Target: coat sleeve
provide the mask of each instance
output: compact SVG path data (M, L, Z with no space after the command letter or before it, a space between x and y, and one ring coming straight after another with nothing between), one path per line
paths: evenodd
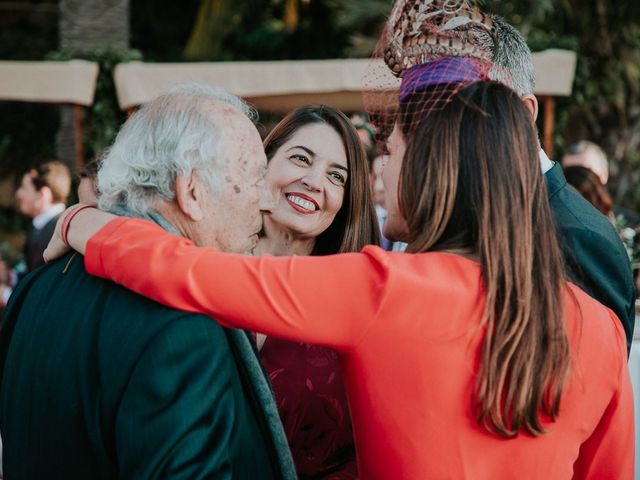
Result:
M115 445L120 479L199 479L210 478L231 479L233 474L229 451L229 443L234 431L234 397L231 385L232 356L224 346L226 342L222 329L205 317L185 314L164 327L148 344L135 365L118 409L115 424Z
M611 313L617 333L617 354L613 357L618 359L617 367L612 373L616 381L616 387L604 413L592 434L581 446L578 458L574 465L574 479L595 479L632 480L634 472L634 409L632 387L627 365L625 361L626 344L623 330L616 317Z
M255 257L221 253L208 248L195 247L190 241L170 234L148 222L132 219L118 219L109 223L88 242L84 264L90 273L112 280L140 294L171 307L212 316L225 326L261 332L291 340L324 345L339 350L356 346L366 334L384 300L384 285L388 273L385 253L377 247L367 247L363 253L345 254L320 257Z

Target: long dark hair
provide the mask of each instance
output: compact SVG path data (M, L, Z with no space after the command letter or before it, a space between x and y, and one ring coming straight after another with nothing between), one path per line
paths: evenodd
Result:
M606 216L610 215L613 209L613 204L612 200L598 176L588 168L579 166L564 167L564 172L567 182L571 185L588 201L597 209Z
M322 105L307 105L299 108L291 112L279 122L264 140L264 149L269 162L282 145L286 143L297 130L309 124L324 123L333 128L341 138L346 153L349 171L343 204L331 225L316 238L312 255L321 255L360 251L366 244L380 244L379 229L368 178L369 172L365 151L355 128L346 116L336 109Z
M563 318L565 289L563 263L548 202L545 182L540 170L535 133L527 112L516 94L503 85L492 82L479 82L460 90L443 110L427 113L419 98L414 97L400 107L398 121L407 144L398 194L400 208L408 224L410 239L408 251L417 252L451 249L465 250L476 254L480 260L486 296L483 320L484 333L474 391L473 406L478 423L492 433L507 437L515 436L520 429L534 435L542 434L541 413L554 420L558 414L560 401L568 376L570 360L568 340Z

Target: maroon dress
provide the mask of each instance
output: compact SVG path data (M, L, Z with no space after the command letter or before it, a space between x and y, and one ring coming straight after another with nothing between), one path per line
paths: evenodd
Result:
M280 415L300 479L321 479L344 480L357 478L355 448L345 391L336 352L326 348L267 337L260 354L261 359L272 383Z

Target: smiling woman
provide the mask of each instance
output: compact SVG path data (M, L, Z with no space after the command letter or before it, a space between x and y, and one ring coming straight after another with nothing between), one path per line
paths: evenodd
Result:
M274 195L275 203L271 214L264 218L264 235L254 253L277 255L317 255L360 251L366 244L379 244L378 227L368 182L368 170L366 156L356 131L347 117L335 109L324 106L305 106L293 111L278 124L266 138L264 144L269 166L264 182ZM326 478L345 480L357 477L354 440L339 361L336 352L326 348L268 337L262 346L260 357L271 380L279 411L292 451L300 478Z
M295 110L288 115L273 129L263 143L269 164L265 183L272 189L276 201L272 214L265 218L265 237L256 252L280 255L319 255L360 251L366 244L379 243L379 233L368 180L368 166L365 152L355 129L346 116L329 106L310 105Z

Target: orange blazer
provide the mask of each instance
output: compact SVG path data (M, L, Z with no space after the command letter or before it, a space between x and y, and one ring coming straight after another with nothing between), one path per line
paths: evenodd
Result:
M562 400L559 418L544 425L548 432L536 438L523 433L510 440L491 435L477 425L471 410L471 397L482 333L480 324L485 299L479 263L448 253L403 254L387 252L377 247L367 247L360 253L315 257L255 257L218 253L211 249L195 247L190 241L169 234L156 226L140 220L118 219L105 226L88 244L85 264L91 273L114 280L139 293L171 307L210 315L225 326L248 329L292 340L329 346L339 351L352 417L361 479L508 479L524 477L531 479L632 479L634 458L633 405L624 331L612 312L569 283L565 311L572 356L571 378Z

